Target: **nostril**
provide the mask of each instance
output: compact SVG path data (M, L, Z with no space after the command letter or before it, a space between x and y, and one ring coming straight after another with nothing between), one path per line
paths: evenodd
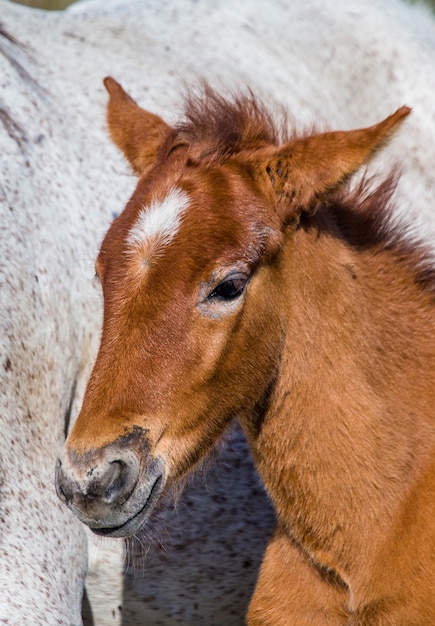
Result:
M110 473L110 482L108 483L102 496L103 502L110 504L114 502L121 504L127 500L131 494L136 483L134 475L134 469L130 467L125 461L120 460L109 461L110 470L108 470L108 476Z
M64 503L68 504L70 501L72 496L69 492L66 479L64 474L62 470L62 462L58 459L55 470L55 486L56 492L58 496Z
M62 485L59 485L58 488L58 496L66 503L68 503L68 497L63 488Z
M102 499L105 503L110 504L119 497L122 491L123 484L122 483L122 469L125 464L120 461L113 461L109 463L109 468L107 474L110 478L104 491L102 495Z

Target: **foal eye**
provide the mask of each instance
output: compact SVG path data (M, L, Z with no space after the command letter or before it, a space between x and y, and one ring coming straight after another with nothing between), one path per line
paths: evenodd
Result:
M210 299L215 298L221 300L233 300L241 296L244 291L245 287L247 283L247 277L238 275L239 276L233 276L228 278L223 281L212 291L208 297Z

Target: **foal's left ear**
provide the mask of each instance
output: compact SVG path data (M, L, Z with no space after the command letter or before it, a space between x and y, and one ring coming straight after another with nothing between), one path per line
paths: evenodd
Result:
M171 127L158 116L139 107L133 99L127 94L119 83L109 76L104 79L104 84L110 96L107 111L107 117L110 133L113 141L122 151L130 163L135 173L140 175L155 162L159 148L171 131Z
M298 218L301 212L314 210L317 201L335 189L369 160L410 112L411 108L403 106L392 115L376 125L361 130L329 132L292 141L277 148L261 150L249 161L254 176L266 190L271 185L277 201L277 209L283 222L288 224Z

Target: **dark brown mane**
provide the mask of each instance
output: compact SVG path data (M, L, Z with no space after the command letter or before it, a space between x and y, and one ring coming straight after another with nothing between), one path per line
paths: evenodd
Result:
M8 31L0 21L0 52L9 62L17 72L19 76L33 88L39 92L43 91L41 87L36 80L24 66L23 63L18 60L13 52L17 50L21 51L26 57L32 61L34 60L28 46L21 42Z
M435 266L433 256L427 246L413 230L411 225L400 224L394 218L394 195L399 175L397 170L392 172L380 183L373 178L364 177L354 188L347 185L336 193L327 204L322 205L314 216L302 216L301 225L306 228L316 227L320 231L331 232L352 247L361 250L371 249L388 250L415 275L416 282L435 295Z
M220 95L207 84L203 84L200 93L188 92L185 100L183 121L176 125L169 141L172 146L183 144L195 145L195 157L212 162L220 162L232 156L248 150L256 150L267 145L278 145L289 139L287 114L282 109L274 114L248 90L231 94L227 97Z
M30 53L28 47L7 31L3 24L0 21L0 54L5 57L17 73L20 78L28 85L40 96L44 94L43 88L39 85L37 81L26 68L21 61L16 58L15 51L19 51L29 59L33 61ZM22 150L28 139L25 131L22 127L14 118L11 111L4 103L0 101L0 121L4 126L10 137L15 140Z

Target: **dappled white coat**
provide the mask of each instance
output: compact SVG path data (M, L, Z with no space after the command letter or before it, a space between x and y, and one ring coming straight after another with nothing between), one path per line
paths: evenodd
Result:
M84 0L65 12L48 14L0 1L0 26L21 44L0 36L0 623L31 626L80 624L81 593L87 558L85 531L53 495L53 468L68 419L76 415L98 339L101 298L92 283L94 257L114 212L121 211L136 183L108 138L104 122L106 97L101 78L112 74L141 105L173 121L180 106L180 86L204 77L218 88L248 85L267 100L286 105L297 125L339 129L366 126L386 117L403 103L413 107L413 114L370 169L385 175L393 162L404 170L396 196L399 215L430 241L435 233L433 150L435 142L435 25L427 12L393 0L335 0L334 4L318 0L263 0L198 2L193 0ZM170 506L161 513L168 523L165 552L152 546L145 562L134 544L128 551L128 571L123 581L121 572L122 542L97 540L93 544L88 589L96 626L111 624L122 624L241 625L273 517L258 486L238 434L224 454L225 464L188 489L175 510Z

